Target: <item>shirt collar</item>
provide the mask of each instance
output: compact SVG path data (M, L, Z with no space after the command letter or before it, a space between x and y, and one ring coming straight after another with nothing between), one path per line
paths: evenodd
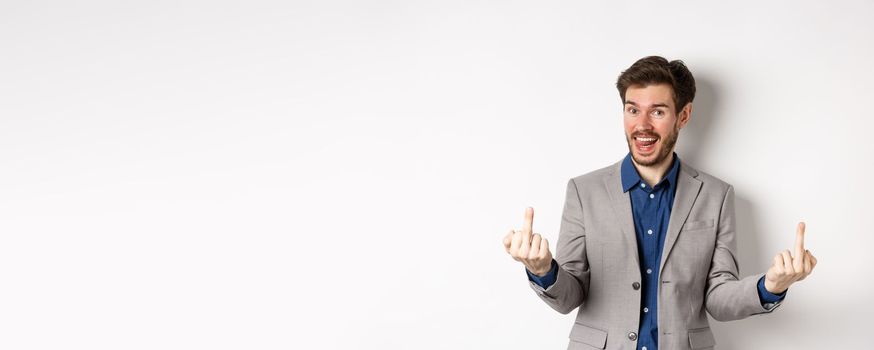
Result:
M642 180L632 162L632 157L630 151L626 156L621 165L621 180L623 191L626 192L635 186L637 186ZM675 184L679 166L679 160L676 152L674 152L671 166L664 177L656 186L657 186L667 181L671 185Z

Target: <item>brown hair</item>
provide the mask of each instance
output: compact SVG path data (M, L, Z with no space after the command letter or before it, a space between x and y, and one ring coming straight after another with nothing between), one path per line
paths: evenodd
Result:
M696 92L695 81L692 74L681 60L677 60L669 61L662 57L658 56L650 56L639 59L626 70L622 72L617 81L616 85L618 90L623 104L625 103L625 94L628 87L635 85L645 86L664 83L670 85L673 91L673 101L675 104L676 113L679 113L685 105L693 100Z

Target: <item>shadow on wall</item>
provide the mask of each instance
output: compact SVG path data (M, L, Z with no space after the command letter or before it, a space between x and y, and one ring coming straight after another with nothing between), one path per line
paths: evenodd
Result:
M677 146L677 151L681 158L694 165L704 163L700 160L716 153L707 142L722 116L718 114L719 92L717 86L706 76L696 76L697 91L694 103L692 118L682 132L681 141ZM735 199L737 238L737 250L740 278L767 271L771 260L772 252L767 252L762 249L762 235L755 204L745 197L743 189L735 189ZM743 320L728 322L721 322L710 318L710 324L715 334L718 348L724 350L740 350L749 345L748 339L762 339L779 335L786 336L798 331L791 323L773 322L777 314L788 310L778 309L772 314L754 316Z
M705 76L696 75L696 94L693 104L692 116L685 128L681 130L678 142L676 147L679 157L693 165L702 164L699 160L708 155L715 154L710 151L710 146L707 142L714 124L720 117L716 112L718 109L718 93L714 84Z

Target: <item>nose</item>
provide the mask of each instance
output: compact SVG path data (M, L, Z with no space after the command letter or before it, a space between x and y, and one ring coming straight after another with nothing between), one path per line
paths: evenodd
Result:
M637 123L635 126L635 131L649 131L653 130L654 127L651 121L649 116L644 116L640 118L639 118Z

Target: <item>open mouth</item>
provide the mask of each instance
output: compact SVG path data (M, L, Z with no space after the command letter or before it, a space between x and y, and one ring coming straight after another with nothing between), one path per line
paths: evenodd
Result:
M654 149L656 144L659 140L658 136L650 135L639 135L634 137L634 144L636 149L641 153L646 154L651 153Z

